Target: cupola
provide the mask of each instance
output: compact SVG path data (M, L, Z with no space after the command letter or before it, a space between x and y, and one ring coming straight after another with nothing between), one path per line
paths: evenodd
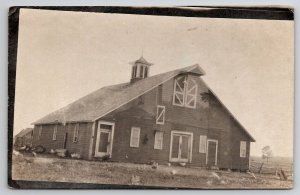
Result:
M131 79L130 83L133 83L137 81L148 77L149 73L149 68L154 64L147 62L142 56L141 58L129 64L133 65L132 66L132 70Z

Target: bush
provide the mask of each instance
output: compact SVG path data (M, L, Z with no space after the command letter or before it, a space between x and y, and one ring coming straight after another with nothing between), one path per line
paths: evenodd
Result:
M42 146L41 145L37 146L31 150L37 153L43 153L47 150Z

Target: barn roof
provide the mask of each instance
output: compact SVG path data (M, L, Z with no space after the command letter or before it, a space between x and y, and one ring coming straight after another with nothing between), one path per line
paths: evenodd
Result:
M31 132L32 130L33 132L33 128L28 128L24 129L15 136L16 137L22 137L27 134Z
M197 64L187 67L178 69L146 78L133 83L125 83L109 86L104 87L99 89L56 111L49 114L44 117L33 123L34 125L43 124L59 123L74 122L92 122L99 119L113 111L147 92L161 84L178 75L184 73L190 73L201 76L205 74L204 70ZM250 138L252 141L256 141L254 139L225 106L226 105L222 104L226 110L241 127L244 131Z
M141 80L137 82L131 83L125 83L109 86L104 87L99 89L84 97L54 112L49 114L37 121L32 124L36 124L35 125L39 124L60 123L72 122L81 121L91 122L96 120L143 94L179 74L183 72L187 72L196 74L201 75L205 74L203 70L196 64L191 66L156 75Z

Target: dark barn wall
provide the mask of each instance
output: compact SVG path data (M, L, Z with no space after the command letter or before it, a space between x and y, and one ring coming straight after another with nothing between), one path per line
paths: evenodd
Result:
M193 132L193 150L191 166L206 166L206 153L199 153L199 149L200 135L207 135L207 139L214 139L218 140L218 166L221 168L228 168L241 169L248 167L249 159L247 158L240 159L240 140L248 140L247 151L249 154L249 138L243 134L240 128L221 104L217 101L210 103L203 101L201 94L209 91L201 79L195 77L198 83L197 102L196 109L176 106L172 104L173 98L173 91L174 79L171 79L162 85L155 88L143 95L114 111L99 120L115 122L115 129L112 156L112 161L117 161L143 163L147 163L154 160L160 163L168 163L170 150L171 132L173 130L188 132ZM140 148L130 148L130 142L131 126L141 127L140 138ZM165 120L165 125L159 125L155 123L157 105L162 105L166 107ZM160 130L164 132L163 143L163 150L154 149L154 142L155 130ZM135 108L142 109L145 113L135 117ZM95 131L94 139L93 154L94 154L97 132ZM127 113L124 115L119 113Z
M66 148L69 152L70 153L78 153L84 159L88 159L88 157L90 142L92 126L93 123L79 123L78 140L77 142L73 142L75 126L77 123L69 123L71 124L67 124L67 130L68 136L67 141Z
M79 123L78 140L77 142L73 142L73 138L75 126L76 123L67 123L66 125L60 124L43 124L42 127L42 132L39 140L38 137L39 129L41 125L35 125L34 129L33 138L33 146L37 146L40 145L46 148L46 152L50 152L51 149L63 149L64 145L65 134L67 133L67 137L66 148L67 149L69 153L76 153L80 154L82 158L87 159L88 157L89 148L90 140L91 135L92 123ZM57 133L56 140L52 139L53 134L55 125L57 125Z
M232 155L231 157L232 161L232 169L244 170L248 170L249 168L250 147L250 139L241 131L237 125L235 125L234 127L233 125L232 132ZM246 158L244 158L240 157L240 141L245 141L247 142L246 149Z
M64 135L65 131L65 126L61 125L62 124L57 124L57 133L56 140L51 139L53 138L53 136L54 128L56 124L45 124L41 125L35 125L34 130L34 141L33 145L36 146L40 145L46 148L46 152L48 152L52 149L59 149L63 148ZM40 138L39 135L39 130L42 125L42 132Z

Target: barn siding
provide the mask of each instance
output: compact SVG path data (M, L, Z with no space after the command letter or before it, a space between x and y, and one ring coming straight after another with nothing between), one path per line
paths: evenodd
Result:
M200 135L206 135L208 139L214 139L218 140L218 162L217 166L221 168L242 169L248 169L249 163L250 139L243 131L241 127L235 122L225 109L218 101L211 103L203 101L200 94L210 92L202 80L193 76L196 79L198 86L196 109L177 106L173 106L173 91L174 79L172 79L129 102L95 122L95 132L92 136L92 129L93 123L80 123L79 130L79 139L77 143L73 143L74 124L59 125L56 141L52 141L53 125L43 125L43 129L41 139L37 140L39 125L36 125L34 129L34 144L46 146L47 150L59 148L63 147L63 138L66 131L68 135L67 149L72 153L78 153L85 159L89 159L89 149L91 146L91 150L92 159L94 159L98 125L99 121L113 122L115 126L112 154L111 160L116 161L140 163L148 163L153 160L157 162L165 164L169 162L171 131L193 132L192 159L190 166L206 166L206 153L199 153L199 147ZM141 127L140 136L140 144L138 148L134 148L130 147L130 141L131 127ZM156 125L156 111L157 105L162 105L166 107L165 118L165 125ZM162 150L154 149L155 130L164 131ZM240 140L247 141L247 158L240 158Z
M214 139L218 140L218 166L221 168L244 169L248 168L249 158L240 159L239 154L239 142L243 140L247 141L247 154L249 154L249 138L243 134L237 123L233 121L231 117L221 104L218 101L213 104L209 104L201 99L201 93L208 92L208 89L201 79L196 79L198 84L198 92L196 109L176 106L173 105L173 90L174 78L170 80L132 101L100 119L101 120L115 123L115 133L113 142L112 161L116 161L140 163L148 163L153 160L157 162L165 164L169 162L171 131L175 130L180 131L193 133L193 146L192 162L188 164L191 166L206 166L206 153L199 153L200 135L206 135L208 139ZM131 126L141 127L139 148L130 148L130 142ZM160 125L155 124L156 110L156 105L162 105L166 107L165 120L165 125ZM133 108L138 108L142 109L147 113L153 117L151 118L144 116L137 117L132 115L120 116L118 114ZM154 149L155 130L159 130L164 132L163 141L163 146L162 150ZM93 156L96 142L97 131L95 131L93 151ZM144 142L145 136L149 141Z
M39 140L38 137L39 129L41 125L35 125L34 129L33 138L33 146L37 146L40 145L46 148L46 152L50 152L51 149L63 149L64 145L64 140L66 131L68 133L66 147L69 153L76 153L81 154L82 158L87 159L88 157L88 151L90 142L91 132L92 123L79 123L79 127L78 142L73 142L73 138L74 128L76 123L67 123L66 125L60 124L43 124L42 127L42 132ZM57 133L56 140L52 139L53 134L55 125L57 125Z

